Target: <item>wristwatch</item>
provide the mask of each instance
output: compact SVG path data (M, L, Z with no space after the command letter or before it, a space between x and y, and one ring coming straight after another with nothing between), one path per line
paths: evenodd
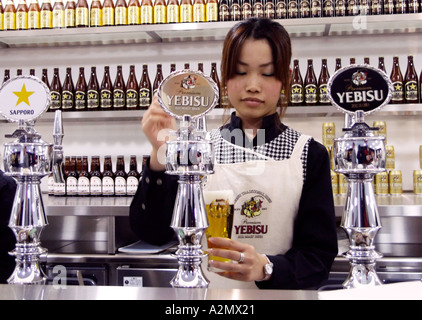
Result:
M264 271L265 277L261 280L258 281L265 281L269 280L273 272L273 264L265 254L264 253L265 258L266 258L268 263L264 265Z

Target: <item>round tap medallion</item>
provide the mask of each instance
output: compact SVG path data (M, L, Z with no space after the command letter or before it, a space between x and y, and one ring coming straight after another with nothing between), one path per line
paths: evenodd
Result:
M40 116L48 109L50 102L50 92L46 84L36 77L32 76L20 76L7 80L0 88L0 114L9 121L16 122L22 120L25 122L36 120Z

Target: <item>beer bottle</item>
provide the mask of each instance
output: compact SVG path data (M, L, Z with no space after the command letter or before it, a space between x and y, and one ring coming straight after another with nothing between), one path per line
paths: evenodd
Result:
M403 79L403 77L400 68L399 61L399 57L394 55L393 60L393 66L390 78L392 82L393 88L393 94L391 99L391 103L394 104L402 104L404 101Z
M78 0L76 5L75 18L76 27L88 27L89 25L89 14L88 5L86 0Z
M135 72L135 67L134 65L130 65L130 70L129 75L126 86L126 108L130 110L134 110L139 109L139 103L138 94L139 88Z
M301 18L310 18L311 14L311 5L310 0L299 0L299 14Z
M10 79L10 69L5 69L4 74L4 76L3 83Z
M370 7L371 11L370 15L382 15L383 13L383 0L372 0L372 3Z
M31 76L35 76L35 69L33 68L31 68L29 73L30 73Z
M78 189L77 191L78 183L78 176L76 159L75 155L71 157L70 169L67 175L66 180L66 195L69 196L77 196L78 194Z
M408 0L408 13L419 13L419 11L420 5L418 0Z
M49 111L56 111L56 110L61 108L61 100L62 89L60 80L59 75L59 70L58 68L54 68L53 78L51 84L50 92L51 100Z
M18 68L17 71L17 76L21 76L22 74L22 69Z
M299 17L299 9L298 0L288 0L288 18L290 19L294 19Z
M180 11L179 4L178 0L168 0L167 7L167 22L170 23L179 23L180 21Z
M355 60L354 56L353 58L352 56L350 59L350 65L352 65L356 63Z
M262 0L254 0L254 3L252 7L252 13L253 17L258 18L263 18L264 14L264 6ZM233 21L233 16L232 19Z
M158 89L159 86L162 81L163 81L162 66L161 64L157 64L157 69L156 74L153 85L153 94L155 94Z
M28 29L28 8L25 0L19 0L18 4L16 8L16 29L19 30L24 30Z
M117 158L116 166L115 179L115 195L118 196L126 196L127 194L127 174L125 170L125 165L124 156L122 155L118 155Z
M300 70L299 65L299 61L298 59L294 59L293 66L293 70L291 78L291 87L290 102L292 106L302 106L303 104L304 99L303 90L303 81Z
M320 105L330 105L330 101L328 95L327 88L327 84L330 77L327 66L327 59L322 59L321 71L319 77L318 82L319 102Z
M208 22L211 22L218 21L218 1L216 0L207 0L206 3L206 10L205 8L206 15L206 19L204 19Z
M79 70L79 74L78 79L76 83L75 90L75 110L78 111L86 111L87 103L87 85L85 77L84 67L80 67Z
M417 103L419 102L418 91L418 76L415 69L412 55L408 55L408 63L407 68L404 79L404 102L408 104L412 104Z
M78 177L78 189L77 187L78 192L78 196L85 196L85 197L90 195L90 175L88 169L88 158L87 156L83 156L81 162L81 166L80 171Z
M138 172L137 165L136 155L130 155L129 171L127 175L127 195L130 196L136 195L135 194L138 188L140 177L140 173Z
M104 74L103 79L101 84L100 99L100 106L102 110L111 110L112 106L113 99L112 98L113 90L112 83L110 77L109 70L109 66L105 66L104 69Z
M322 7L323 13L323 17L334 17L335 13L335 5L334 7L335 0L323 0L323 9Z
M91 158L90 171L89 173L90 177L90 195L95 197L96 196L101 196L102 194L102 174L100 170L100 157L98 156L92 156Z
M74 87L72 78L71 73L71 67L67 67L66 70L66 74L64 82L62 88L62 110L65 111L73 111L74 109Z
M311 17L314 18L322 17L322 0L311 0Z
M116 1L115 10L115 25L126 25L128 24L127 15L128 10L127 5L125 0L118 0Z
M406 14L407 12L407 0L396 0L395 3L395 13L398 14Z
M105 26L114 26L115 22L115 9L114 4L112 0L104 0L103 5L102 13L103 15L102 19L103 17L102 25Z
M156 24L162 24L167 23L167 19L166 14L167 16L167 10L165 0L156 0L154 4L154 11L153 16L155 25Z
M153 5L151 0L142 0L141 3L140 7L141 17L141 24L152 24L154 20L153 19Z
M342 58L336 58L336 62L335 71L336 71L342 68L341 59Z
M230 21L230 10L228 0L220 0L219 5L219 21Z
M241 10L240 1L238 0L232 0L230 5L229 8L231 21L240 21L241 19Z
M3 13L4 21L4 30L15 30L16 28L16 9L12 0L7 0L6 4L4 8L4 15Z
M190 68L190 64L189 63L185 63L184 65L184 69L187 70L191 69Z
M205 4L205 0L193 0L193 22L205 22L206 15L205 11L206 7ZM240 7L238 1L240 0L232 0L232 3L237 2L238 6L239 18L240 20Z
M139 86L139 103L140 109L148 109L148 108L151 103L151 95L152 89L151 84L148 73L148 65L144 64L143 67L142 75Z
M191 0L181 0L180 3L180 22L184 23L187 22L191 22L193 21L192 2Z
M87 88L87 110L90 111L94 111L99 110L99 99L100 93L99 95L100 88L97 77L96 72L96 67L92 65L91 69L91 73Z
M76 5L74 0L67 0L65 8L65 28L71 28L75 27L75 15Z
M122 73L122 66L118 64L117 69L117 73L113 87L113 106L115 110L122 110L125 106L125 95L126 89Z
M383 14L387 15L388 14L393 14L395 13L395 9L394 0L383 0L383 4L384 12Z
M210 76L215 83L216 83L220 93L220 83L218 75L217 70L216 62L212 62L211 65L211 71ZM219 100L216 106L214 107L218 108L221 108L221 94L219 94Z
M128 24L131 25L135 25L140 24L140 5L138 0L129 0L128 5Z
M48 88L50 89L50 86L48 78L48 72L47 68L43 68L42 71L41 81L45 83Z
M175 70L176 72L176 65L177 64L173 63L170 65L170 73L174 72Z
M246 20L252 17L252 0L243 0L241 8L241 18L242 20Z
M1 2L1 0L0 1L0 31L3 30L4 24L4 11L3 6Z
M355 16L359 14L359 4L358 0L348 0L347 2L347 6L346 11L347 9L346 15L349 16Z
M90 26L93 27L101 27L102 25L102 5L100 1L98 0L94 0L91 2L90 11Z
M270 19L275 19L275 6L273 0L265 0L264 9L264 17Z
M43 3L40 9L40 28L43 29L48 29L52 28L52 10L51 1L49 0L43 0Z
M52 11L52 16L53 16L52 20L52 24L53 28L64 28L65 26L65 14L63 2L60 0L55 0Z
M106 155L104 158L104 163L102 177L102 192L103 196L114 196L115 194L115 175L113 171L112 170L112 160L110 155Z
M371 6L372 6L371 0L360 0L360 4L358 0L359 13L358 14L362 16L363 15L370 15L372 10Z
M304 84L305 90L305 105L308 106L314 106L316 105L318 100L317 93L317 80L314 72L313 63L313 59L308 59L308 63L307 72L305 76Z
M385 67L384 61L384 57L379 57L378 68L386 73L387 73Z
M203 73L204 71L203 67L203 63L201 62L199 62L198 65L198 71L199 71Z
M336 17L341 16L346 16L346 0L335 0L335 6L334 4L335 10L335 15Z
M287 10L287 1L289 0L276 0L275 9L276 19L287 19L288 15Z
M370 58L368 57L364 57L364 64L370 65Z

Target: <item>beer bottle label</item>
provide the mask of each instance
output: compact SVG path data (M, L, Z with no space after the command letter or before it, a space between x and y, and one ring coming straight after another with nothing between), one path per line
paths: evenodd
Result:
M40 27L43 28L52 28L52 12L47 10L42 10L40 16Z
M140 24L140 8L137 6L129 6L128 9L128 24L132 25L133 24Z
M55 183L54 186L54 195L58 196L59 195L65 195L66 191L66 184L64 183Z
M92 8L90 12L90 26L95 27L102 26L102 12L100 8Z
M123 7L116 7L115 10L115 24L118 25L127 25L127 8Z
M62 109L71 109L73 106L73 93L69 91L65 90L62 93Z
M303 89L302 85L298 84L293 84L291 87L291 102L294 103L303 103Z
M139 92L139 103L140 107L149 107L149 106L151 102L151 97L150 90L146 88L141 88Z
M40 13L37 11L29 11L28 14L28 28L31 29L39 29L40 27Z
M53 28L64 28L65 26L65 15L63 10L53 10L53 20L52 22Z
M5 12L4 15L4 30L15 30L16 28L16 17L15 13L11 12Z
M67 195L77 195L78 189L77 190L78 184L76 177L72 176L71 176L66 179L66 185Z
M317 90L316 85L312 84L311 84L305 86L305 103L316 103L317 101Z
M163 5L155 5L154 8L154 23L166 23L166 7Z
M90 191L91 195L101 195L102 193L102 182L99 176L92 176L90 180Z
M78 178L78 185L77 189L78 195L89 195L90 193L90 183L89 179L85 176L83 176Z
M66 28L71 27L75 27L75 10L73 9L65 9L65 26Z
M206 20L207 22L218 21L218 4L214 2L215 3L207 3L206 6Z
M397 82L393 82L393 88L392 101L399 101L403 100L403 86L402 82L398 81Z
M59 109L61 106L61 93L56 91L51 91L50 96L51 94L51 100L50 109Z
M114 180L112 177L106 176L104 176L102 182L102 191L103 195L114 195L115 191Z
M86 96L85 92L81 91L76 91L75 94L75 109L80 110L81 110L86 108Z
M111 7L107 7L103 8L103 25L106 26L110 26L114 25L114 9Z
M134 195L136 192L138 187L139 181L136 177L133 176L129 176L127 179L127 194L130 195Z
M89 15L88 14L88 8L82 7L80 7L76 9L76 25L79 26L88 26Z
M179 21L179 6L177 5L172 4L167 6L167 19L168 23L178 23Z
M152 24L153 22L153 10L152 6L146 5L145 6L141 6L141 24Z
M229 13L229 9L227 4L221 4L219 8L219 15L220 21L229 21L229 17L230 17Z
M116 89L113 92L113 100L114 108L123 108L125 104L125 95L123 91L124 90Z
M321 84L319 87L319 95L320 103L327 104L331 103L330 102L327 90L327 84Z
M199 3L193 5L193 21L196 22L204 22L205 20L205 5L201 3ZM239 14L240 16L240 12L239 10Z
M98 91L94 90L88 90L87 95L87 105L88 109L98 108L99 106L99 95Z
M192 22L193 17L192 16L192 6L189 4L182 4L180 7L180 22Z
M28 28L28 14L29 13L20 11L16 13L16 29L21 30L29 29Z
M112 93L110 90L104 89L101 92L101 96L100 100L101 108L111 108L112 104Z
M126 195L127 191L126 190L127 185L126 180L124 177L118 176L115 180L115 194L118 195Z
M128 89L126 92L126 106L128 109L132 108L136 108L138 105L138 93L137 91L132 89Z
M405 85L405 99L409 101L413 101L413 102L417 103L418 99L418 85L417 81L408 81Z

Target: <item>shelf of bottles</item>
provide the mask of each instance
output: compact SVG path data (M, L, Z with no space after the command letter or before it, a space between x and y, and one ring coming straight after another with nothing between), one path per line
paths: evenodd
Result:
M140 1L136 0L94 0L89 3L85 0L54 1L54 6L50 1L26 0L13 1L9 0L0 9L0 46L7 47L62 46L185 41L210 40L222 40L228 31L237 21L250 17L268 17L276 20L283 24L292 37L348 35L357 34L402 33L422 31L422 15L419 0L404 0L400 1L386 0L363 1L345 0L322 1L316 0L144 0Z

